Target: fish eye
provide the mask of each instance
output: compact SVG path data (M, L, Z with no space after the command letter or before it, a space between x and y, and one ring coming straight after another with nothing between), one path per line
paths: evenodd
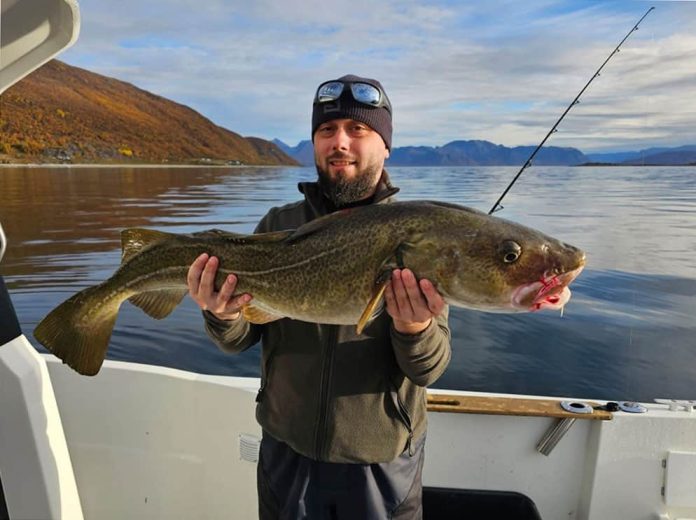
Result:
M502 243L500 247L500 251L503 257L503 261L506 263L513 263L518 260L522 253L522 249L519 244L511 240L507 240Z

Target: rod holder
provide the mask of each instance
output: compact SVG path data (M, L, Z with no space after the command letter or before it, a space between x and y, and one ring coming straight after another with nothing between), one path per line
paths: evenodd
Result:
M538 443L536 447L537 451L546 456L549 456L558 443L565 435L575 422L577 418L562 418L554 422Z

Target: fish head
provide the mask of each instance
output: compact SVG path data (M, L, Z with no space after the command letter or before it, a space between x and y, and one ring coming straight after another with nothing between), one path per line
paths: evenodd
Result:
M483 214L472 214L462 221L460 226L452 226L438 231L436 236L430 238L430 267L422 271L424 276L436 281L435 285L448 302L454 305L493 312L527 312L545 309L562 309L571 297L569 285L582 271L586 260L585 253L580 249L525 226Z
M545 239L537 243L527 243L527 253L515 268L510 270L508 281L511 292L507 291L506 300L513 310L524 311L535 311L543 309L559 310L563 308L571 298L571 292L568 286L584 269L586 258L585 252L574 246L546 236Z

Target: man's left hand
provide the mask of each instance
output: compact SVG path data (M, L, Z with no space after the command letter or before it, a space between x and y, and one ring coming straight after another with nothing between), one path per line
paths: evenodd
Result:
M386 308L393 321L395 329L399 332L406 334L418 334L427 328L434 317L440 314L445 306L445 301L428 279L417 280L413 272L408 269L394 269L391 280L385 291Z

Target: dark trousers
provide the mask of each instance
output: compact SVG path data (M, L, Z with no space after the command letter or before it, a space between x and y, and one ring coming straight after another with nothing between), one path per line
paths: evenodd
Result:
M314 461L295 452L286 444L275 439L264 433L259 456L257 480L260 520L387 520L422 520L422 475L425 435L415 445L415 453L411 457L406 451L392 462L373 464L346 464Z

